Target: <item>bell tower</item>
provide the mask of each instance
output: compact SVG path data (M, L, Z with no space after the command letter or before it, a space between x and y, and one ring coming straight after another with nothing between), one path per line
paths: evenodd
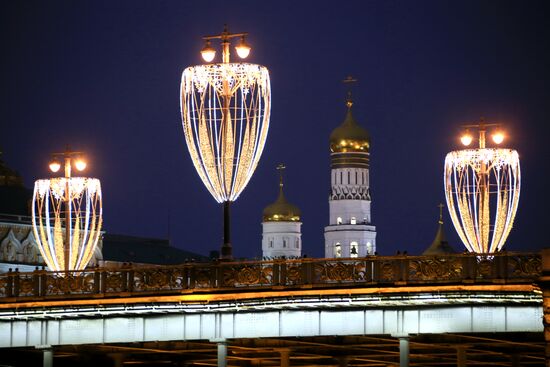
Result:
M376 248L376 227L372 225L371 215L370 174L369 166L370 156L370 138L368 132L355 121L352 112L353 102L351 92L351 85L357 81L350 76L344 82L348 87L348 92L346 100L347 112L343 123L334 130L330 136L331 166L331 186L329 198L329 225L325 227L325 258L350 257L362 257L375 254Z

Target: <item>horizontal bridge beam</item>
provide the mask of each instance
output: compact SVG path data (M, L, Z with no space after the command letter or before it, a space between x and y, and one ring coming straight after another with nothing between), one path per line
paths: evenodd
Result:
M309 307L325 306L327 301L339 300L346 305L352 304L364 307L370 307L374 305L397 306L424 306L432 304L445 305L472 303L543 303L539 287L532 284L494 284L488 285L462 284L460 285L371 287L367 288L284 289L253 290L221 293L215 291L198 293L192 292L174 295L155 294L146 296L127 294L121 294L117 297L97 297L90 299L47 299L28 301L24 298L11 300L11 302L0 303L0 319L12 318L16 309L16 315L27 315L26 309L40 308L40 315L51 313L57 308L76 308L90 306L105 306L142 304L165 304L182 303L191 305L196 304L203 310L202 305L208 304L208 309L215 310L221 305L229 310L245 307L250 308L258 304L266 306L271 305L275 307L301 307L305 303ZM313 297L313 304L309 301ZM44 307L49 309L44 312Z
M40 345L67 345L182 340L190 340L274 337L298 337L332 335L396 335L436 333L521 332L543 332L542 307L538 305L482 305L411 308L392 308L295 309L286 309L266 311L245 310L213 313L200 312L194 313L159 313L133 314L108 317L97 314L79 318L37 319L0 321L0 347L26 347Z

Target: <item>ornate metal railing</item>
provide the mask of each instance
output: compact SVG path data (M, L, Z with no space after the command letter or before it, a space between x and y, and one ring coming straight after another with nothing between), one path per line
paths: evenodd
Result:
M29 216L0 213L0 222L9 223L28 224L29 226L32 222L32 218Z
M528 253L500 253L482 257L470 254L463 254L444 256L377 256L349 259L312 259L230 262L192 263L170 266L139 267L128 264L118 269L96 268L78 272L55 273L43 270L21 273L15 270L0 275L0 303L18 300L133 296L155 294L254 289L317 287L362 287L377 286L470 283L500 283L504 282L527 283L536 281L541 274L541 255Z

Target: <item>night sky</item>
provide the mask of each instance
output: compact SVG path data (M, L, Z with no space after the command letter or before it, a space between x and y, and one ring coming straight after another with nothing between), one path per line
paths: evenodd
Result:
M304 252L311 257L324 256L323 227L328 224L329 156L329 133L344 120L346 90L340 81L350 74L359 80L354 90L354 116L371 134L371 179L373 224L377 226L377 251L382 254L393 254L398 250L418 254L432 242L437 227L438 203L443 202L443 164L446 153L459 147L460 124L478 121L481 116L504 124L510 137L505 146L519 150L522 167L522 190L516 223L507 243L508 250L531 251L548 246L548 193L550 98L550 15L543 1L336 1L332 2L264 1L237 2L187 1L20 1L2 2L0 10L1 57L0 144L5 162L22 174L29 188L37 178L48 176L47 164L51 152L63 150L66 144L88 153L89 167L86 174L101 179L104 195L104 229L110 233L170 238L175 247L204 254L219 247L222 235L222 209L204 188L192 164L184 141L179 108L179 84L183 68L200 63L201 36L220 33L225 22L233 32L248 32L252 51L248 61L265 65L270 69L272 88L272 117L267 143L259 165L248 186L233 206L233 253L240 257L261 257L261 221L263 208L277 198L277 163L286 163L286 197L302 209ZM446 230L451 244L459 251L463 249L445 212Z

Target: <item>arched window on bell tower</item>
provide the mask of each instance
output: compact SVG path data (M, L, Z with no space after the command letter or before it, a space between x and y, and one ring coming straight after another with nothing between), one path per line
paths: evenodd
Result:
M337 242L334 248L334 255L337 259L338 258L342 257L342 253L341 244Z
M359 254L358 253L358 244L356 241L352 241L350 245L350 257L355 258L357 258Z

